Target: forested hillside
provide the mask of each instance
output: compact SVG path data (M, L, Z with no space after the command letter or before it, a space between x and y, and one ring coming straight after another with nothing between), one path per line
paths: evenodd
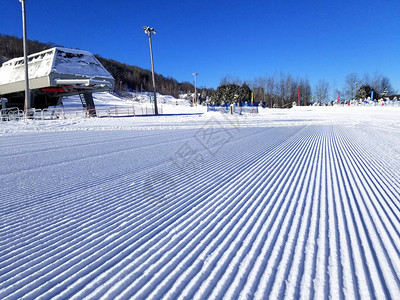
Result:
M128 89L139 91L153 91L152 85L151 72L152 71L121 63L111 59L107 59L96 55L97 58L112 75L116 79L116 91L124 91ZM194 88L193 84L186 82L181 83L174 79L169 77L165 77L159 74L156 74L156 88L158 92L178 97L180 92L187 93L194 93ZM23 56L23 43L21 38L0 34L0 64L9 59ZM28 50L29 54L38 52L60 45L56 45L52 43L44 43L28 40ZM207 94L206 90L203 91L199 90L199 92L203 92L203 94Z

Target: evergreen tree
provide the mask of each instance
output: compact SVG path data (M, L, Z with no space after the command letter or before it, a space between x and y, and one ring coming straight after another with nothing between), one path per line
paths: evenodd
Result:
M238 100L241 102L250 102L251 100L251 91L249 87L246 83L242 83L244 84L239 88L238 96Z
M373 91L373 88L369 85L362 85L358 91L357 91L356 95L356 99L366 99L371 96L371 91ZM374 97L375 99L377 95L375 94L375 90L374 92ZM372 98L371 100L373 100Z
M242 100L239 97L241 96L240 91L241 93L241 87L238 86L240 85L234 84L223 84L218 87L216 91L212 94L211 100L214 104L218 105L225 104L230 104L237 103ZM245 87L241 86L243 87L242 94L243 92L243 97L246 97L246 92L247 94L249 90L251 96L251 92L249 88L247 85ZM248 99L250 99L250 96L248 96Z

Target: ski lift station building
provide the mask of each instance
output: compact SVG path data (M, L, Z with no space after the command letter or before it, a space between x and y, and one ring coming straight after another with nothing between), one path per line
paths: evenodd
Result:
M112 76L90 52L79 50L56 47L37 53L28 56L28 63L29 85L31 92L31 100L30 107L40 109L59 104L64 96L77 95L83 95L83 99L82 103L88 108L90 114L95 114L92 92L112 90L115 82ZM0 98L7 98L6 107L13 107L24 108L25 94L25 74L24 57L12 59L4 63L0 69Z

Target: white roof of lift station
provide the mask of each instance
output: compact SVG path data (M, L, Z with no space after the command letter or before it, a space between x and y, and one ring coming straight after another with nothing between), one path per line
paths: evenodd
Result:
M28 56L28 69L30 89L42 89L42 88L66 86L78 88L80 90L90 90L91 92L112 89L114 85L114 79L111 75L90 52L79 50L56 47ZM25 88L25 76L24 57L10 60L4 63L0 69L0 95L5 95L14 93L23 92Z

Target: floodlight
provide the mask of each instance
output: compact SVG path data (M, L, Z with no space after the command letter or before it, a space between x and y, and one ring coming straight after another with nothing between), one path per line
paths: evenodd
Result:
M152 72L153 89L154 95L154 101L155 115L158 115L157 101L156 94L155 80L154 69L153 57L152 48L151 37L151 33L156 34L156 32L153 27L143 26L143 28L145 32L148 36L149 40L150 53Z

